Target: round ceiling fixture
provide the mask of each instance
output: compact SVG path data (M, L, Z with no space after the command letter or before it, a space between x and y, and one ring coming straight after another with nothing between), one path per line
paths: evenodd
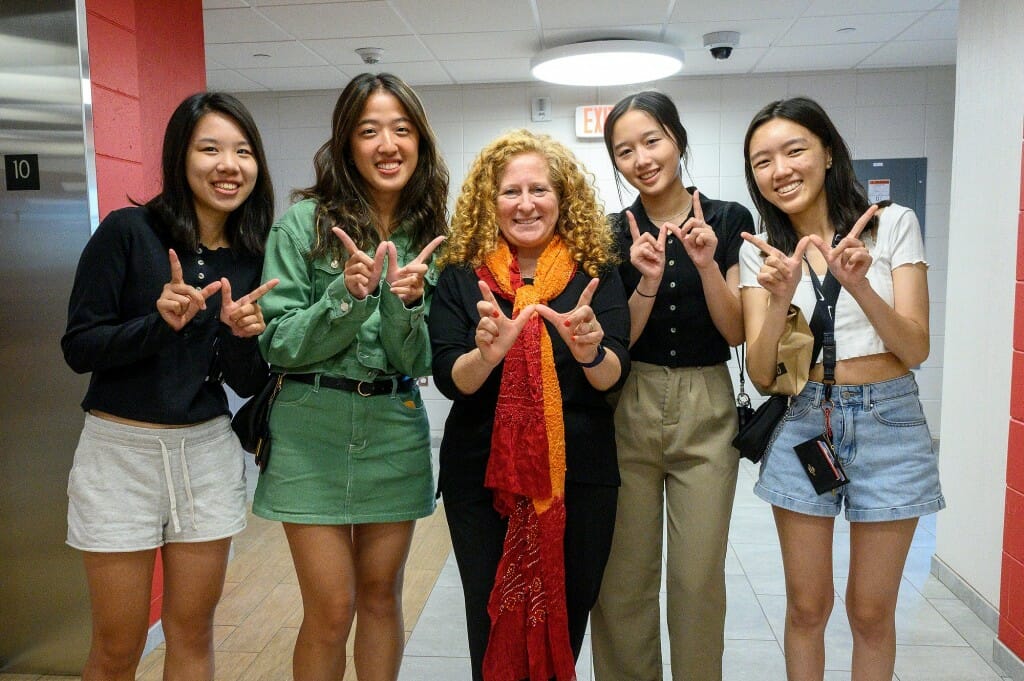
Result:
M684 64L684 55L681 49L665 43L624 39L575 43L543 50L531 60L531 74L540 80L558 84L584 86L609 86L653 81L668 77L678 72Z

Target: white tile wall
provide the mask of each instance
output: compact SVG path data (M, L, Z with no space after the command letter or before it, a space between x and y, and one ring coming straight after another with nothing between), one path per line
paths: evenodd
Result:
M932 433L939 433L946 272L955 78L954 67L818 73L798 73L710 78L674 78L655 85L675 99L695 153L688 170L698 186L710 196L734 200L752 208L743 177L742 141L749 119L764 103L787 96L804 95L816 98L825 106L857 156L928 156L927 250L930 263L932 354L917 373ZM620 96L645 88L570 88L533 82L468 86L427 86L418 88L450 168L452 195L458 193L466 169L479 148L508 128L526 126L566 143L594 175L599 195L609 211L633 199L630 191L620 199L602 141L575 139L573 124L574 109L581 104L614 103ZM287 207L289 190L312 183L311 154L326 138L337 92L242 93L238 96L251 108L263 135L276 188L279 214ZM448 403L432 384L423 389L434 434L440 435ZM553 121L530 123L530 100L537 96L551 97Z

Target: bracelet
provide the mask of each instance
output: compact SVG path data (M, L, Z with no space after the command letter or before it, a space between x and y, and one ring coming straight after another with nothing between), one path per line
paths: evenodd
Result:
M658 293L650 295L644 293L640 291L638 286L634 289L635 293L636 293L642 297L647 298L656 298Z
M583 368L593 368L600 364L604 359L607 353L606 348L602 345L598 345L597 349L597 353L595 357L592 361L584 363L579 361L579 365Z

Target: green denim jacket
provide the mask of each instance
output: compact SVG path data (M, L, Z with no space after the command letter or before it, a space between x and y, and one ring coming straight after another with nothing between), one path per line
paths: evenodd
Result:
M314 239L315 200L307 199L294 204L273 226L268 237L263 274L264 281L279 277L280 283L259 301L268 327L259 338L261 351L274 370L292 373L320 373L360 380L370 380L397 375L424 376L429 374L431 356L426 320L430 298L437 280L437 272L431 261L425 280L423 299L414 308L408 308L392 293L383 275L378 290L361 301L354 299L347 290L344 279L344 262L326 255L310 261L309 256ZM392 234L390 240L396 245L399 263L406 264L418 254L405 231Z

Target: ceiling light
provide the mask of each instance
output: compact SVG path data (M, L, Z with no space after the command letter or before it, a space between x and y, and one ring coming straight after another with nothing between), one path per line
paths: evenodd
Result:
M543 50L531 60L531 72L535 78L556 84L587 86L606 86L655 81L673 75L683 67L684 51L672 45L656 42L621 39L575 43Z

